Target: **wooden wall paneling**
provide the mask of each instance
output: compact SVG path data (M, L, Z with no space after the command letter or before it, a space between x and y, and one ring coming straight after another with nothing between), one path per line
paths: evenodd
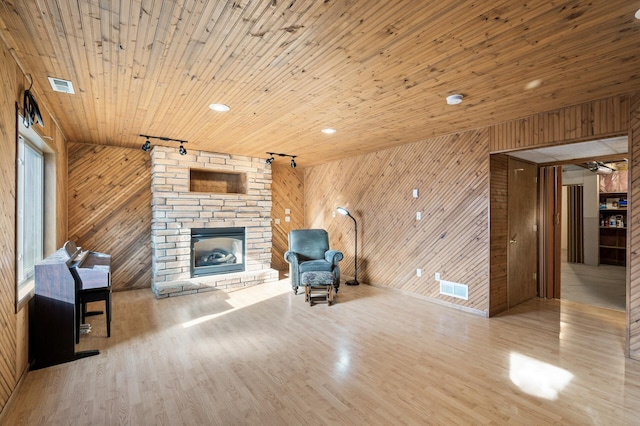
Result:
M352 221L340 215L332 215L337 206L345 206L358 221L358 269L360 282L389 287L444 301L487 314L489 303L489 234L488 229L489 207L489 175L488 130L482 130L436 138L346 160L305 169L305 222L308 227L320 227L328 230L332 246L344 252L345 258L341 265L341 272L346 276L353 276L354 233ZM437 271L444 280L469 284L469 301L439 295L439 284L433 278ZM419 199L412 198L413 188L419 189ZM423 220L416 220L416 211L421 211ZM422 277L416 277L416 268L422 268Z
M628 229L627 272L629 276L628 280L627 303L627 328L628 334L627 339L629 356L640 361L640 91L630 97L630 127L629 131L630 163L629 173L630 177L628 217L629 222Z
M17 343L17 319L15 309L15 239L16 201L15 196L16 174L16 135L17 129L16 104L22 83L19 79L19 70L4 43L0 40L0 146L2 150L0 157L0 236L3 248L0 253L0 410L2 410L16 385Z
M68 150L68 167L69 181L68 200L69 222L69 238L85 249L106 253L112 255L112 285L114 290L145 288L151 286L151 179L149 154L139 150L83 144L70 144Z
M17 112L22 110L23 93L30 83L0 35L0 144L3 154L0 159L0 233L3 249L0 255L0 336L0 412L4 408L7 401L28 365L28 308L25 303L16 314L15 252L16 206L16 148L18 127ZM47 141L57 157L64 159L66 150L66 139L48 112L47 106L38 92L34 90L34 94L39 103L41 113L45 126L34 125L34 130ZM63 203L55 212L57 229L66 230L66 208ZM57 197L65 195L66 175L64 166L57 178Z
M68 208L68 187L67 183L68 169L68 159L66 142L64 136L58 127L55 127L56 133L54 140L56 143L56 162L57 184L57 193L56 208L57 212L56 247L61 247L67 239L68 231L68 220L67 216Z
M289 269L289 265L284 259L284 254L288 249L288 232L295 229L302 229L305 227L304 220L304 171L299 168L293 169L288 165L272 164L272 200L273 204L271 212L272 228L272 263L271 267L280 271L285 271ZM290 209L290 215L285 215L285 209ZM290 222L286 222L285 217L290 216ZM280 223L275 223L277 219Z
M496 124L491 127L490 151L494 153L541 146L558 144L576 141L603 138L623 134L628 130L629 105L628 94L612 97L598 100L538 114L516 120Z
M29 366L29 304L27 304L21 309L20 309L16 315L16 357L15 380L17 384L24 373L28 370Z
M493 316L507 309L508 283L507 269L508 263L508 197L508 156L500 154L490 156L490 274L489 315Z
M582 131L581 136L594 134L593 109L593 102L583 104L581 107L582 113Z

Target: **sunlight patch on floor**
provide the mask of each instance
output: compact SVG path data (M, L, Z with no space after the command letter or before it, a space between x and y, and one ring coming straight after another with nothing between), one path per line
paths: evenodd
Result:
M231 308L224 311L209 315L205 315L183 323L181 327L186 328L192 327L236 311L253 305L269 299L286 293L292 290L288 280L282 280L275 283L262 284L244 289L234 291L228 293L228 297L225 301Z
M571 372L536 359L514 352L510 353L510 380L524 392L533 396L550 400L556 400L560 392L567 386L574 376Z

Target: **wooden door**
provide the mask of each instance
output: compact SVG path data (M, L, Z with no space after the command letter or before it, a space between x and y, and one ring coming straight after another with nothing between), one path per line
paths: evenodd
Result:
M539 274L538 279L538 296L544 298L560 298L561 292L561 232L562 182L562 166L547 166L539 168L539 203L538 230L539 234L538 265Z
M508 234L509 238L508 261L508 307L512 307L537 295L537 165L510 157L509 162L508 193Z

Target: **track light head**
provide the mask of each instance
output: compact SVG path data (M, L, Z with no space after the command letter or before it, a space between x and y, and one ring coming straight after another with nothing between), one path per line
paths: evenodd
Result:
M187 143L189 141L183 140L175 139L162 136L153 136L144 134L140 134L139 137L144 137L146 140L142 146L142 150L146 152L151 149L150 138L157 139L167 142L176 142L180 143L179 152L182 155L186 155L188 151L184 148L183 144Z
M290 163L292 168L296 168L298 166L297 165L294 159L298 156L282 153L271 152L267 152L265 153L269 155L269 159L265 160L266 165L270 165L274 162L275 158L275 156L284 157L290 157L291 159L291 163Z

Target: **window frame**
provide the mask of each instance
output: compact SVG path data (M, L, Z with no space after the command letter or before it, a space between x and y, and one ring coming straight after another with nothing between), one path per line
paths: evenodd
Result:
M44 139L53 139L44 135L33 127L25 127L19 104L16 102L16 118L14 154L14 221L14 243L13 247L14 263L14 280L15 310L16 314L28 304L35 294L35 278L27 281L27 286L19 287L18 234L19 207L18 203L20 155L20 135L30 144L30 148L35 149L42 157L42 229L42 237L43 251L41 255L43 259L57 249L58 231L58 214L57 205L59 201L58 187L60 183L57 175L58 161L55 145L47 143Z
M16 291L18 304L33 291L33 287L35 275L35 264L44 258L44 243L45 225L44 221L45 199L45 179L44 175L45 159L44 152L40 149L25 135L19 133L18 138L16 157ZM33 259L33 263L29 268L25 268L26 249L32 248L24 246L25 234L25 211L24 202L34 201L39 214L36 218L36 232L38 236ZM30 182L39 187L40 191L36 197L26 197ZM37 183L29 180L35 176L32 171L27 169L31 167L29 158L35 160L38 173L36 177Z

